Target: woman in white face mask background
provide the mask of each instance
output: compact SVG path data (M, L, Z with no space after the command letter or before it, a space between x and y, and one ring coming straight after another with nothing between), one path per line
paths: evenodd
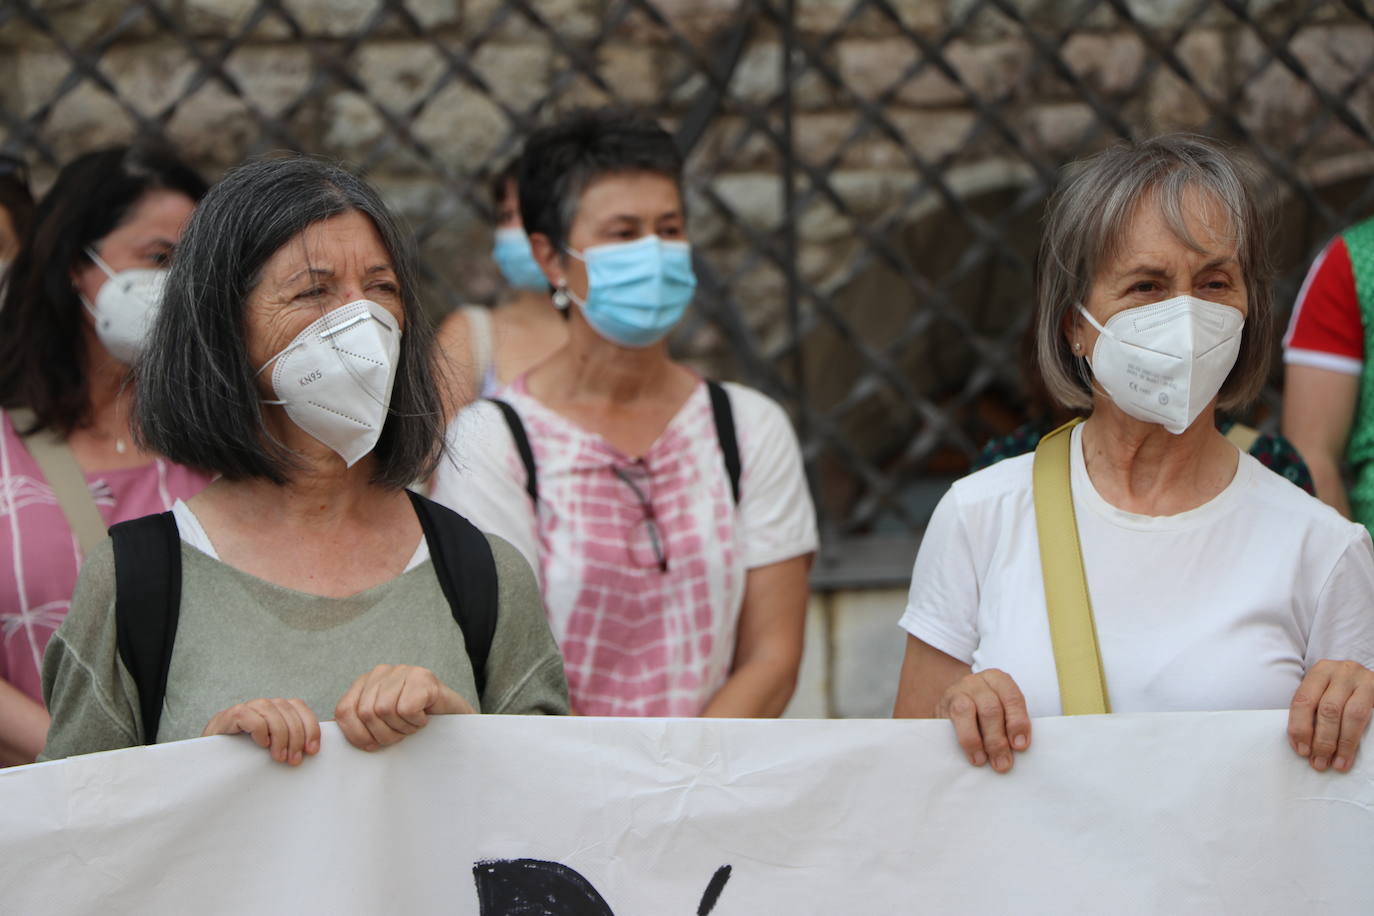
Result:
M923 540L902 625L909 632L895 715L950 718L968 760L1005 773L1032 741L1031 717L1060 714L1083 682L1058 666L1038 545L1076 531L1097 649L1096 681L1111 712L1289 708L1289 746L1318 770L1349 770L1374 705L1374 557L1367 532L1263 467L1216 431L1214 411L1242 407L1258 394L1266 378L1274 325L1261 219L1249 178L1221 147L1199 137L1173 136L1111 149L1072 166L1049 206L1039 259L1034 321L1038 369L1049 392L1063 407L1088 412L1087 421L1058 433L1071 495L1069 521L1038 531L1036 499L1054 500L1050 487L1033 485L1034 456L1009 459L958 482L940 503ZM1056 628L1074 601L1055 597ZM1050 587L1072 585L1072 576L1050 573Z
M110 524L168 508L177 499L195 494L209 478L139 447L130 433L131 363L143 343L147 318L157 308L156 281L166 266L186 222L207 185L168 150L139 145L86 153L66 166L40 204L10 269L0 310L0 508L0 552L10 561L0 566L0 763L30 762L42 746L48 718L41 705L40 665L47 642L66 614L82 560Z
M434 496L513 542L539 571L549 617L564 655L574 710L588 715L777 716L792 694L801 654L808 567L818 539L796 438L782 409L758 392L733 384L714 389L669 355L666 338L689 304L695 285L680 184L682 161L671 137L651 120L618 111L586 111L533 134L524 148L518 186L524 224L556 305L568 313L568 344L498 393L504 407L482 401L467 409L450 429L453 458L440 466Z
M118 570L127 529L116 529L83 569L71 613L51 643L44 663L44 690L54 719L43 755L48 758L206 735L247 733L279 762L298 764L321 747L320 721L335 719L351 744L373 751L421 730L432 715L459 713L559 713L566 710L566 686L531 571L518 552L405 489L430 474L442 447L443 420L433 373L432 332L418 309L413 244L368 184L335 166L299 157L254 161L232 171L210 191L183 238L148 352L139 365L136 422L142 442L220 478L194 498L149 521L175 549L175 572L134 555L128 581ZM150 656L166 683L141 678L147 656L121 644L115 628L127 582L163 582L147 606L162 606L180 589L171 645Z
M500 172L490 186L496 218L492 256L507 286L496 306L490 309L480 305L463 306L447 316L438 329L438 345L446 382L445 407L450 417L474 399L490 395L543 360L566 342L568 331L564 316L551 306L549 285L534 257L520 217L517 179L519 164L518 158Z

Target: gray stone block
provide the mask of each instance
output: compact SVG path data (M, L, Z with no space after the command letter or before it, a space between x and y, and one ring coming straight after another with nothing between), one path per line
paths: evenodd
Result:
M830 716L828 659L829 653L827 599L820 595L813 595L808 605L807 611L804 653L795 691L784 713L785 718L826 718Z
M906 638L897 623L905 605L907 593L904 588L837 593L832 600L832 626L831 631L833 711L837 717L886 718L891 716Z

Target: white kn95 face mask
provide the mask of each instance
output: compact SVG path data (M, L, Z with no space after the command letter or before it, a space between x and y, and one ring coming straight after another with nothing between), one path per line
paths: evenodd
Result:
M1159 424L1175 436L1184 432L1219 392L1238 357L1245 317L1235 308L1184 294L1158 303L1126 309L1113 315L1103 327L1080 305L1079 310L1100 333L1089 362L1094 379L1121 410L1136 419Z
M283 406L293 423L341 456L350 468L375 447L386 419L399 356L400 332L395 317L383 307L369 300L359 300L329 311L299 333L294 340L259 369L259 374L275 363L271 379L272 389L277 398L262 403Z
M160 307L167 278L167 270L158 268L137 268L114 271L93 249L87 248L86 253L108 278L96 294L94 304L81 295L81 302L92 315L97 337L114 358L126 364L132 364L143 351Z

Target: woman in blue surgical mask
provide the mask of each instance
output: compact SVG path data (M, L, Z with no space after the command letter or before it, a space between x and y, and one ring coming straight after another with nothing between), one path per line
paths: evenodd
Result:
M0 307L0 497L0 552L11 561L0 566L0 765L30 762L42 747L49 718L41 703L40 664L46 645L67 614L81 561L104 536L104 526L166 508L203 488L209 477L137 447L130 432L130 365L141 352L149 319L160 303L160 281L188 218L206 189L205 181L168 151L146 147L118 147L85 154L65 166L38 207L16 253Z
M681 187L682 160L671 137L652 120L616 111L583 111L530 137L519 173L521 211L534 256L559 308L567 315L568 343L490 400L468 407L449 430L452 459L440 466L435 496L522 549L540 576L547 611L563 655L574 709L586 715L777 716L791 697L801 654L808 570L818 537L795 436L781 407L746 386L710 384L670 356L667 337L691 303L696 284Z
M561 314L551 306L549 285L533 254L520 217L517 181L518 159L506 167L492 182L491 190L496 219L492 256L507 287L495 308L474 305L461 307L446 318L438 330L438 346L442 356L447 395L444 401L450 415L475 398L489 396L560 347L567 340L567 326Z

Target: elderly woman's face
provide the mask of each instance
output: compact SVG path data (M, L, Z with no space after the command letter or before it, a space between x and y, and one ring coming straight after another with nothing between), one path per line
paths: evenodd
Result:
M147 192L131 207L124 220L104 237L90 246L114 272L132 269L154 269L166 267L181 234L195 207L195 201L181 192L160 189ZM90 302L95 302L97 294L109 277L95 262L87 260L72 274L73 286Z
M632 172L607 175L589 184L582 193L568 237L568 247L579 253L599 245L629 242L654 234L663 240L686 241L685 219L677 183L668 176L652 172ZM586 297L588 285L585 264L579 259L565 255L559 261L568 289L580 297ZM556 287L560 278L552 277Z
M313 224L276 252L263 266L260 280L250 294L246 309L247 345L252 366L260 367L287 346L300 332L326 312L362 299L371 300L389 311L404 331L402 295L392 259L371 219L356 210ZM270 386L270 375L259 377L259 383Z
M1187 231L1202 250L1189 246L1172 231L1161 209L1151 198L1144 199L1125 230L1116 256L1103 265L1093 282L1084 306L1101 325L1119 311L1187 295L1226 305L1248 315L1248 295L1230 219L1218 202L1203 192L1192 190L1185 193L1183 209ZM1091 357L1099 332L1075 311L1066 332L1071 345L1082 344L1078 351Z

